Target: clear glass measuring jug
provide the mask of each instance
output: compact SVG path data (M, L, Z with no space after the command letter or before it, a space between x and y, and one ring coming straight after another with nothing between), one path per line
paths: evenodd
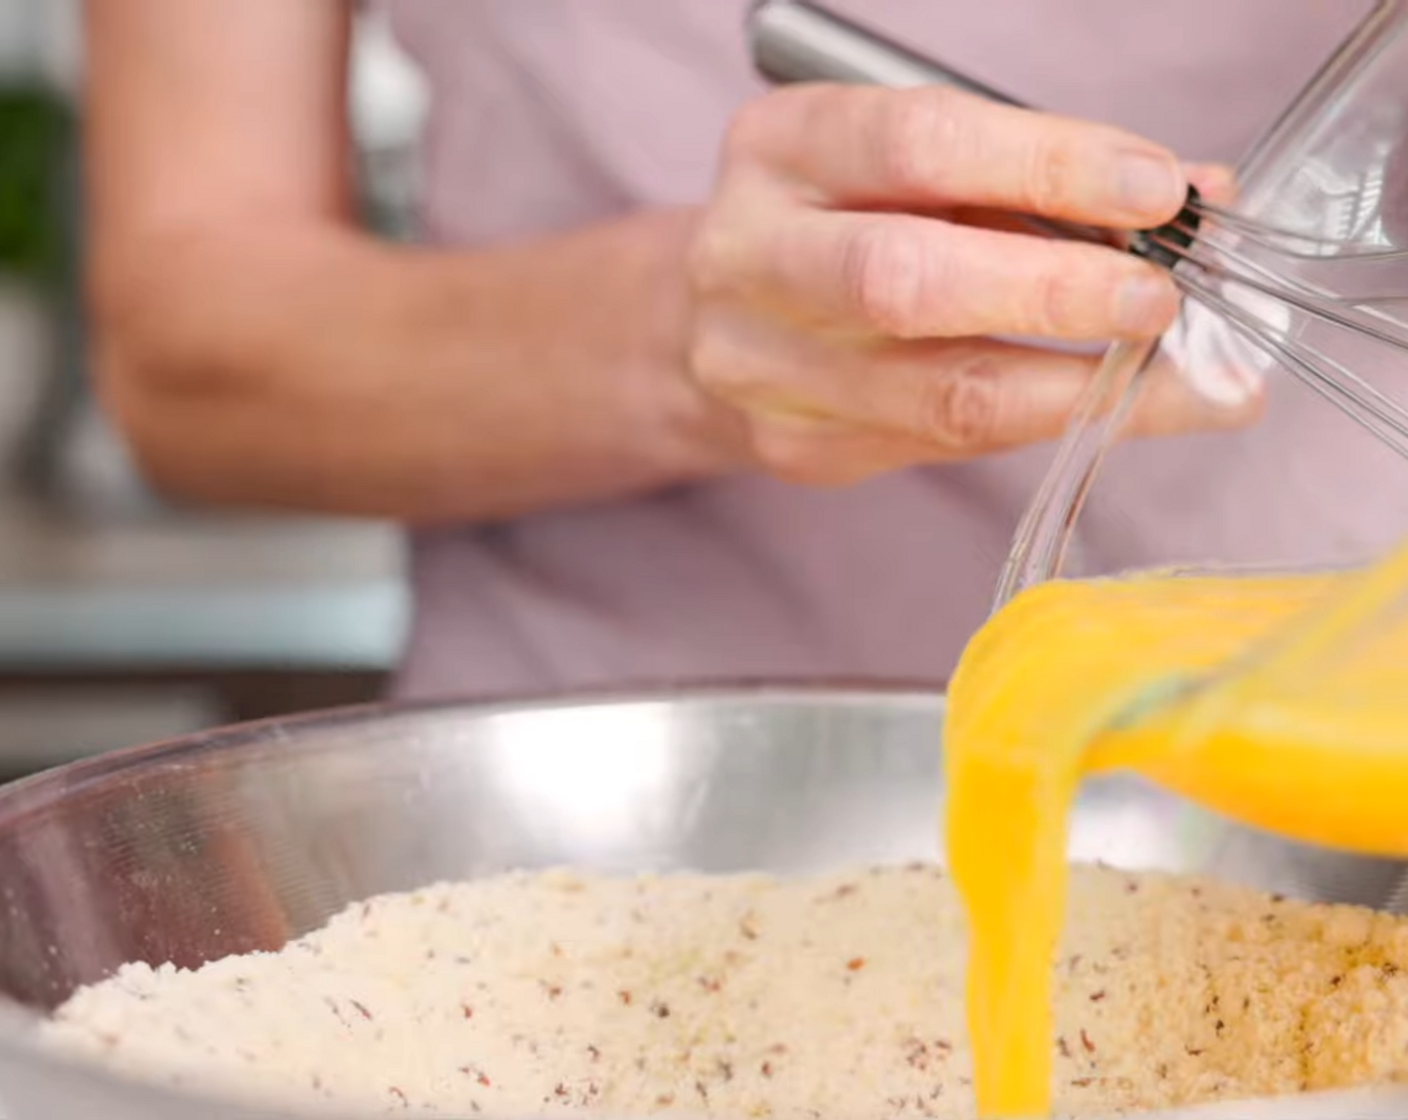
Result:
M1240 196L1229 221L1205 225L1190 256L1175 266L1189 293L1177 324L1158 342L1114 346L1022 524L996 597L1001 604L1017 591L1058 575L1087 576L1158 563L1337 565L1365 560L1392 545L1408 528L1408 213L1408 4L1382 2L1251 150L1239 169ZM1181 378L1213 407L1248 384L1265 383L1266 416L1251 430L1146 443L1120 441L1137 400L1160 378Z

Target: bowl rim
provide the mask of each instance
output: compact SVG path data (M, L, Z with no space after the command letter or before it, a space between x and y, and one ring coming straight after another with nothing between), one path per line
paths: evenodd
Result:
M0 786L0 826L10 824L104 780L151 765L177 760L189 754L254 748L278 739L295 751L300 745L286 742L292 733L316 731L359 723L388 725L405 718L460 715L473 720L523 713L666 705L754 704L763 705L803 703L827 708L878 705L891 709L928 710L943 718L946 686L931 682L853 678L795 680L744 679L678 686L621 686L501 694L482 698L445 697L383 701L334 707L235 723L74 760ZM362 1120L363 1113L283 1109L189 1087L171 1087L124 1075L95 1062L43 1045L34 1028L48 1017L44 1012L0 994L0 1064L25 1066L91 1094L114 1095L135 1105L187 1110L192 1115L234 1115L282 1120L321 1116L336 1120ZM5 1085L0 1084L0 1104L4 1104Z
M228 723L194 732L111 750L53 766L0 785L0 827L100 781L150 765L194 754L247 748L299 734L338 728L353 724L389 725L398 721L433 716L461 716L475 720L533 712L672 704L697 705L737 703L780 704L803 702L828 706L866 704L944 706L948 682L853 677L828 679L740 679L676 686L608 686L498 693L482 697L446 696L364 702Z

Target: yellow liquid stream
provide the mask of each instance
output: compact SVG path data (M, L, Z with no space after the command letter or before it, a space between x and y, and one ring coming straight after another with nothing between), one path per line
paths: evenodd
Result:
M1129 769L1226 815L1294 838L1382 855L1408 855L1408 624L1343 646L1364 618L1376 618L1408 587L1408 547L1370 571L1333 575L1259 577L1142 575L1123 580L1050 583L1025 592L996 614L971 642L951 683L945 738L949 803L946 817L948 857L969 918L968 1008L978 1108L981 1117L1044 1117L1050 1112L1053 1070L1053 968L1066 907L1068 812L1084 775ZM1248 668L1182 700L1151 706L1144 717L1116 725L1116 717L1166 682L1227 666L1262 638L1290 636ZM1349 656L1338 674L1324 654Z

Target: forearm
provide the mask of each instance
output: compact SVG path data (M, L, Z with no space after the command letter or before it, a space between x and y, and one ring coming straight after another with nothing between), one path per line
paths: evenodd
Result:
M395 248L329 224L297 229L172 235L146 246L131 267L99 254L94 285L101 383L150 477L164 490L195 499L427 521L494 519L552 506L606 499L706 476L724 468L727 419L714 413L684 377L684 255L693 219L687 212L653 213L539 243L475 254Z

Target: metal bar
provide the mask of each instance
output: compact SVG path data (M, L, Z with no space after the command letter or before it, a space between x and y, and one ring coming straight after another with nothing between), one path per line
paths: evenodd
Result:
M1007 95L806 0L761 0L752 10L749 26L754 63L761 75L776 84L816 81L848 82L901 88L938 84L954 87L990 100L1011 105L1021 104Z

